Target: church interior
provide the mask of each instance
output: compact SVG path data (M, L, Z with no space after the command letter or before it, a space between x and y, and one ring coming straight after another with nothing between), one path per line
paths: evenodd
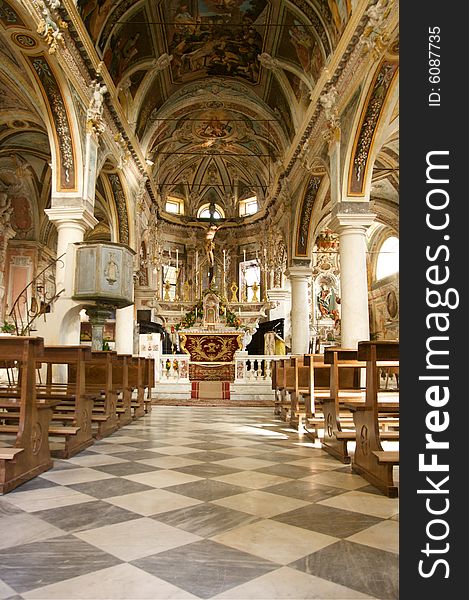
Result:
M399 22L398 0L0 0L0 600L103 599L395 599L399 598Z

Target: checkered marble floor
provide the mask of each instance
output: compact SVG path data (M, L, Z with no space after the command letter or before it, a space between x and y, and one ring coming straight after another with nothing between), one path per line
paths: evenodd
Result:
M386 498L360 477L273 416L271 408L160 407L69 460L57 460L53 469L0 498L0 600L37 599L213 599L319 599L398 598L398 500Z

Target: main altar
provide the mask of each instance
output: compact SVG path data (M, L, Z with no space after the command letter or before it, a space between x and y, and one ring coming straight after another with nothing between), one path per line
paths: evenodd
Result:
M231 310L215 290L209 288L204 294L202 299L190 310L184 316L181 321L173 327L179 338L180 349L190 356L189 369L189 380L194 381L224 381L233 382L235 377L235 352L243 350L245 333L241 328L242 319Z
M156 308L158 314L165 320L167 330L173 343L173 359L168 361L172 372L177 362L178 382L183 371L187 374L187 383L190 387L190 398L195 399L213 399L230 400L233 386L238 375L239 367L239 356L246 354L245 349L258 325L260 319L271 303L228 303L216 289L212 287L203 292L202 297L197 303L184 306L180 303L157 303Z
M237 387L244 371L254 374L254 365L261 377L261 361L246 368L243 361L249 357L246 349L258 327L260 320L266 318L268 310L277 305L266 298L266 267L256 255L256 261L246 262L246 250L242 255L244 260L231 267L229 252L223 247L216 256L213 238L223 224L215 224L210 220L205 239L205 258L200 262L197 247L194 253L195 262L191 265L185 263L181 271L179 248L167 257L167 263L163 269L162 287L151 297L145 299L141 293L139 300L139 306L151 309L151 321L161 324L165 330L164 339L164 352L161 362L162 381L159 386L158 395L172 400L185 399L190 388L190 398L230 399L230 394L237 395ZM251 263L257 265L258 272L249 283L246 270ZM262 376L268 377L269 371L264 360L262 364ZM235 281L234 267L240 271L239 287ZM227 273L232 283L227 285Z

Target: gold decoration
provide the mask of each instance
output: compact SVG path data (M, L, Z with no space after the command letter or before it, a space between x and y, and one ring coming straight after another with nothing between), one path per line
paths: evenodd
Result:
M252 286L253 293L252 302L259 302L259 300L257 294L259 287L258 283L255 281Z
M233 303L237 303L238 301L237 293L238 289L238 288L237 284L233 281L230 287L230 289L232 293L231 302Z
M180 333L180 339L181 349L190 355L192 362L219 362L224 363L233 361L235 351L243 349L243 334L236 333L234 334L198 334Z
M171 300L169 292L170 292L171 286L170 282L168 281L166 281L164 285L164 296L163 300L165 301L169 301Z
M241 298L241 302L246 303L247 301L247 284L246 282L243 286L242 296Z
M185 281L183 287L183 301L185 302L189 302L189 297L190 287L188 281Z

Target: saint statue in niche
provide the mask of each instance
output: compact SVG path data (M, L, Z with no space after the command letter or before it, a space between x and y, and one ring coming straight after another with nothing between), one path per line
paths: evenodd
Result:
M339 313L337 304L341 301L336 297L334 290L330 287L328 285L322 284L320 289L317 295L317 303L321 318L330 318L336 321L339 319Z

